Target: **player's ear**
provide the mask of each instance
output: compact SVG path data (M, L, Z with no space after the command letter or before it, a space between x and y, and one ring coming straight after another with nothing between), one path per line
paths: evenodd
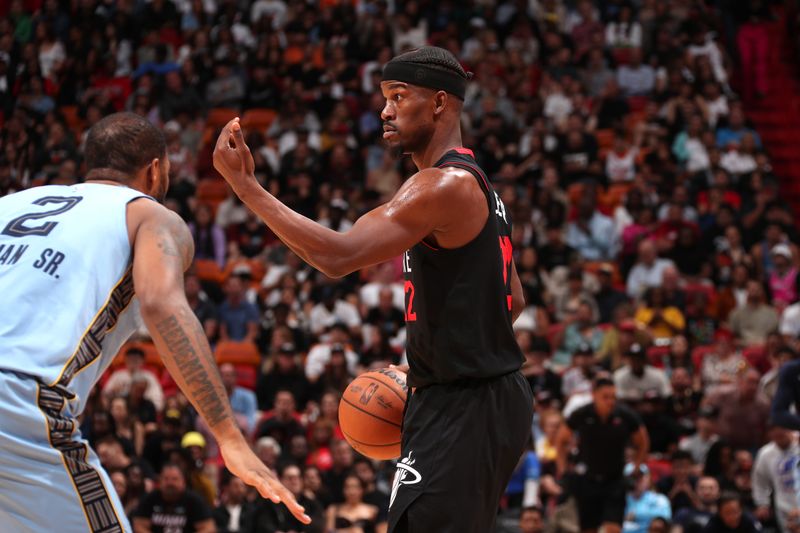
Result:
M445 110L447 106L448 100L448 94L444 91L439 91L435 92L434 99L434 114L437 116L441 115Z
M157 157L151 160L149 165L147 178L148 182L149 189L156 189L160 180L161 162Z

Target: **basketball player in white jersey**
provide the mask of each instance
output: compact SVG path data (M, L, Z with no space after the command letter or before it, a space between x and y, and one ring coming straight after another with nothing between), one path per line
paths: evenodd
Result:
M183 286L183 273L193 258L193 241L187 226L178 216L158 203L168 189L169 164L163 134L140 116L123 112L102 119L89 131L85 153L88 172L85 183L72 186L42 186L0 198L0 532L124 532L132 531L107 474L79 432L76 418L83 410L91 389L136 327L137 317L141 314L170 373L214 433L228 469L274 502L282 501L304 524L310 521L293 496L254 454L238 429L204 331L186 301Z

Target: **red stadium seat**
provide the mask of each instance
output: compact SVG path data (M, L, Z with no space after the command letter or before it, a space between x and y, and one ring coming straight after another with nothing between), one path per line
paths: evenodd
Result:
M742 355L748 363L751 366L763 374L769 370L771 366L767 356L766 351L764 346L759 345L757 346L751 346L743 349Z
M251 390L255 390L257 379L257 366L249 365L241 365L235 365L237 377L237 385Z
M216 283L218 284L223 282L225 278L223 271L215 261L210 259L195 259L193 269L200 280Z
M695 347L692 351L692 363L696 371L701 371L703 359L708 355L714 353L716 349L712 344L711 346L699 346Z
M669 357L670 349L668 346L650 346L647 351L647 357L649 364L655 367L660 368L664 368L666 361Z
M239 111L237 109L229 108L214 108L210 110L206 120L206 125L208 128L215 129L221 128L234 118L239 115Z

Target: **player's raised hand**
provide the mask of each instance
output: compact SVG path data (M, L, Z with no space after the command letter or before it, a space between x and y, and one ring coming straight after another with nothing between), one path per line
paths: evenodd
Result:
M254 160L249 148L246 144L238 116L226 124L219 136L213 154L213 166L235 190L242 185L249 185L257 183L254 174Z
M282 502L299 521L308 525L311 521L309 516L305 514L304 509L297 501L295 497L274 475L242 440L229 444L220 443L220 450L226 466L231 473L238 477L245 483L257 489L261 496L272 501L276 504Z

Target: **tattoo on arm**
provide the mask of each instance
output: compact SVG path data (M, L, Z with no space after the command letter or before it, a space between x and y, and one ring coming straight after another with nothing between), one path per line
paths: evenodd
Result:
M213 427L225 420L233 417L227 399L227 395L221 381L220 375L204 334L194 316L186 317L186 311L180 311L158 322L156 328L169 350L181 376L185 381L188 389L186 393L193 399L198 409L209 425Z
M165 256L181 258L184 265L188 265L192 260L194 253L194 244L192 236L185 224L177 215L165 217L164 223L157 227L158 238L157 243L158 247Z

